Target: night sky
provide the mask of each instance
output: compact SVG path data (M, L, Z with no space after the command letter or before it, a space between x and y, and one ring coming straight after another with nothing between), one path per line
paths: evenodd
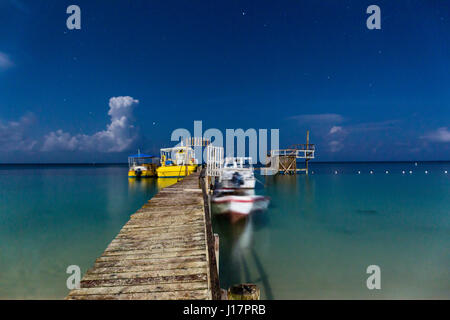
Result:
M0 0L0 162L125 162L127 155L140 151L158 154L159 148L173 146L169 136L174 129L185 128L193 132L193 120L203 120L203 128L280 129L280 147L304 142L306 129L311 130L311 142L316 144L318 161L450 160L450 2L438 0L398 1L327 0L265 1L173 1L167 0L99 1ZM376 3L381 9L381 30L370 30L366 27L367 7ZM81 7L81 30L68 30L66 9L71 3Z

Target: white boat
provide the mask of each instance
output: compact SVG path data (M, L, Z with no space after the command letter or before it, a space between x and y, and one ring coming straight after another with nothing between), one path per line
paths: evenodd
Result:
M252 164L252 158L248 157L225 157L224 165L221 171L219 179L219 184L221 188L244 189L254 189L256 180L254 174L254 170Z
M267 209L269 204L269 198L264 196L258 195L254 195L254 192L241 193L235 192L228 192L222 189L212 197L211 201L212 213L217 214L230 215L233 223L234 222L249 215L250 213L258 211L262 211Z

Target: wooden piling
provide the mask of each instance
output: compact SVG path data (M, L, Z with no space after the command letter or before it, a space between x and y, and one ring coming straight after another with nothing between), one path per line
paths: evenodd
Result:
M228 300L260 300L260 290L257 285L253 284L237 284L239 285L234 285L228 289L227 296Z

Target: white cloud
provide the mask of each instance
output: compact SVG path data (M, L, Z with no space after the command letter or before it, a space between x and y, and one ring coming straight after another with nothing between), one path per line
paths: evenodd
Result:
M13 62L12 61L9 57L9 56L2 52L0 52L0 70L9 68L9 67L13 66Z
M334 134L342 131L344 129L340 126L334 126L330 129L329 134Z
M72 136L68 133L61 130L57 130L56 132L51 132L44 137L44 143L41 151L65 150L72 151L77 149L80 145L80 141L84 135Z
M132 112L133 108L140 101L128 96L120 96L118 97L112 97L109 101L109 109L108 114L111 118L111 122L107 126L106 130L100 131L92 135L79 134L77 135L72 135L66 132L59 130L50 133L45 136L42 151L66 150L75 151L75 150L84 151L119 152L127 150L137 138L136 133L134 129Z
M441 127L436 130L429 133L423 137L429 140L437 142L450 142L450 132L447 127Z
M37 141L30 138L31 134L28 132L30 127L34 121L34 116L31 114L27 114L18 121L2 122L0 120L0 149L5 152L12 151L32 151L36 147Z

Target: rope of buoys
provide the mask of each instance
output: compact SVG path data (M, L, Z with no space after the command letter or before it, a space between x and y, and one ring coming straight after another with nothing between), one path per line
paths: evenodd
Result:
M431 173L430 171L426 170L425 169L424 173L427 174ZM359 170L357 172L358 175L362 174L362 172L363 171ZM390 174L390 172L389 170L385 170L385 174ZM407 173L407 171L403 170L401 172L403 175ZM370 170L369 172L370 174L374 174L374 170ZM444 174L448 174L448 170L444 170L443 172ZM335 176L336 175L339 173L336 169L334 172ZM409 174L413 174L413 171L411 170L408 171ZM311 174L315 174L315 172L313 171L311 171Z

